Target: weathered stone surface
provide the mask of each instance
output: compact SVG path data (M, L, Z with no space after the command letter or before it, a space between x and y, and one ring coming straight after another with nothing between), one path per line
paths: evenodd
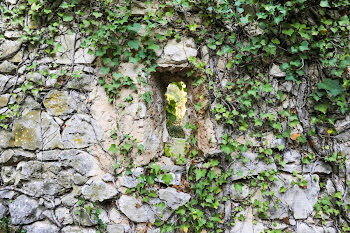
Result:
M334 228L329 227L325 227L317 226L312 224L308 224L303 222L298 222L297 225L296 233L335 233L338 231Z
M59 232L59 228L57 226L46 220L44 221L36 222L30 225L24 226L23 229L24 229L29 233L57 233Z
M38 220L41 218L41 212L43 212L39 209L39 205L36 200L35 200L24 195L21 195L14 200L14 202L9 204L9 210L11 218L11 223L15 225L24 224L28 224Z
M12 54L16 51L21 47L21 42L19 41L5 40L0 46L0 59L1 59Z
M40 148L41 148L42 142L41 132L40 127L40 111L38 110L28 111L25 115L23 115L21 119L17 120L15 120L13 126L14 142L14 146L21 147L24 149L33 150Z
M76 50L75 55L75 63L78 64L92 64L96 57L94 52L91 53L93 54L89 54L89 48L80 48Z
M301 157L300 153L299 153L295 150L288 150L284 152L283 153L283 160L287 163L295 163L299 164L301 159Z
M168 41L168 42L164 48L164 53L160 59L156 62L162 66L162 64L182 64L187 62L189 57L193 56L194 57L198 56L197 55L197 51L195 43L193 39L191 38L184 38L179 42L178 43L175 39Z
M121 224L114 224L112 225L108 225L107 228L107 232L110 233L124 233L125 231L124 226Z
M4 205L1 203L0 204L0 219L1 219L7 214L8 208Z
M63 192L64 189L63 188L60 184L58 184L57 180L53 179L45 179L43 180L32 180L28 182L23 185L23 189L24 189L31 192L32 193L37 197L39 197L42 195L47 195L54 196L58 194Z
M21 38L22 34L22 32L20 31L5 31L4 35L6 39L7 38L12 39L17 39ZM17 2L17 0L16 0L12 0L10 1ZM19 42L17 41L16 41L17 43Z
M281 70L279 66L280 65L273 64L272 67L269 72L270 75L277 78L281 78L286 76L286 73L282 71Z
M36 157L35 154L30 152L18 149L10 149L3 151L0 155L0 164L6 165L15 164L19 162L24 160L28 160L32 159Z
M10 132L3 130L0 129L0 148L8 148L12 146L13 144L12 139L13 141L13 136L12 132Z
M295 219L307 219L314 209L314 204L317 202L320 189L319 184L319 177L316 175L311 176L307 175L303 177L307 182L307 188L301 188L296 184L292 187L292 182L293 180L297 181L297 179L292 176L288 175L281 175L278 180L273 184L272 189L275 193L276 198L281 200L280 208L276 211L273 207L270 209L272 212L270 218L282 218L287 215L288 217L288 209L292 210ZM284 193L279 193L280 187L284 187L287 191Z
M132 196L122 195L118 201L118 204L120 209L131 221L138 222L138 223L151 221L151 223L154 219L154 214L150 207L148 205L144 205L139 201L133 197Z
M169 207L175 210L176 209L185 204L189 201L191 197L189 194L181 192L176 192L178 191L174 188L165 188L167 189L163 189L159 190L159 197L160 199L165 201L168 207Z
M265 227L264 226L261 222L254 223L254 218L251 207L235 215L239 216L242 214L244 217L244 221L236 221L236 223L234 227L230 230L230 233L259 233L264 232Z
M96 220L94 219L92 214L88 215L88 213L85 208L84 210L82 207L74 206L72 213L73 215L74 223L78 225L85 226L89 227L92 226L96 225ZM89 206L92 207L92 205Z
M17 67L12 63L6 60L1 63L0 64L0 74L14 74Z
M78 201L78 199L74 197L77 196L78 196L74 191L72 192L67 194L61 197L62 204L66 206L69 206L70 207L75 205Z
M94 202L97 201L103 202L102 201L110 199L116 196L118 193L117 189L112 185L106 183L102 181L95 181L90 184L84 185L82 189L82 193L85 198Z
M270 170L272 169L277 170L277 168L275 164L274 163L266 164L266 162L258 159L258 154L249 152L242 153L242 154L248 161L244 164L241 159L236 160L231 166L230 169L233 169L234 173L231 177L232 180L236 180L240 179L245 176L252 175L256 175L265 170Z
M81 91L91 91L94 85L95 85L94 78L95 80L95 76L82 74L77 78L73 78L67 83L66 87L71 89L75 89Z
M79 114L75 114L71 119L66 122L66 126L62 133L62 142L65 148L83 148L87 147L92 144L96 143L102 139L103 133L99 127L97 126L96 121L87 115Z
M57 218L57 219L61 224L66 225L71 224L73 223L73 219L71 214L70 213L69 209L68 209L64 207L60 207L55 210L55 214Z
M249 193L249 189L247 185L243 185L242 187L242 191L236 189L233 183L231 186L230 184L230 195L231 199L235 201L239 201L243 200L248 197Z
M61 233L96 233L96 229L94 228L86 228L78 226L67 226L63 228L62 229Z
M163 221L167 221L171 216L173 212L173 211L170 207L166 206L162 208L156 205L163 202L161 199L157 198L153 198L151 199L150 199L149 203L151 207L151 208L157 217L158 218Z
M6 107L9 101L10 95L11 94L3 94L5 95L0 95L0 108L5 107Z
M66 150L61 152L60 155L61 160L65 160L65 164L70 167L74 168L76 171L85 176L88 177L94 176L98 174L102 170L99 168L99 164L98 162L94 157L87 153L83 151L77 150Z
M68 92L62 91L52 90L54 91L51 91L47 94L43 103L45 107L50 114L54 116L58 116L65 115L73 113L76 109L77 108L75 100L70 96Z

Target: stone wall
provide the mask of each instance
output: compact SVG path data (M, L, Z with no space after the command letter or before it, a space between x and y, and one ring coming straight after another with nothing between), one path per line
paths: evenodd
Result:
M103 76L99 67L100 61L80 46L82 40L81 36L62 26L60 33L55 40L60 41L63 47L55 56L40 56L37 50L21 42L21 29L5 22L0 19L1 29L4 33L4 38L0 39L0 114L8 116L7 125L0 129L0 219L8 218L12 227L25 230L29 233L71 233L75 232L90 233L96 232L101 223L106 224L108 233L139 232L157 233L161 230L153 224L157 220L176 222L174 211L191 199L191 194L176 189L185 179L189 161L181 167L164 154L164 144L170 141L165 128L165 92L167 84L173 81L185 81L188 91L186 121L197 125L198 129L195 133L200 157L225 157L220 147L225 129L216 122L211 110L217 106L215 100L207 99L208 84L193 85L193 79L185 76L190 67L187 59L192 56L203 60L207 59L205 47L198 48L193 38L182 38L179 42L174 39L166 41L158 52L158 70L148 78L148 86L137 85L138 92L125 88L111 104L103 87L98 84L98 78ZM346 159L346 167L335 175L333 167L321 160L314 160L309 164L302 163L305 152L296 145L292 146L283 139L279 139L269 132L264 132L261 142L252 140L247 132L235 135L235 139L243 144L250 140L253 146L260 145L264 140L272 149L283 144L282 158L286 163L284 167L274 162L267 163L259 157L258 152L252 149L243 153L244 161L236 160L229 166L235 171L222 191L230 199L218 207L227 220L233 214L245 216L233 226L228 226L225 232L263 232L265 228L299 233L314 232L338 232L331 220L326 218L324 226L314 219L314 206L318 199L342 189L346 204L350 201L346 188L342 185L349 174L350 164ZM152 162L158 164L173 176L168 188L160 178L155 190L156 197L146 203L126 190L137 186L139 177L145 173L145 167ZM278 203L266 203L268 218L258 218L257 208L251 207L236 211L240 203L252 200L264 201L264 191L248 182L244 177L257 176L270 171L278 172L277 179L269 192L273 192ZM275 90L281 88L287 97L280 109L270 109L265 103L260 108L275 114L286 107L295 108L299 90L283 79L285 75L274 63L268 74ZM123 154L114 154L109 149L112 144L119 145L127 141L126 134L138 145L143 145L142 154L136 149L126 155L134 159L131 167ZM142 66L123 62L118 70L136 83L142 74ZM350 151L349 130L335 136L339 143L335 149L349 155ZM335 127L341 129L349 125L349 115L345 120L335 121ZM151 104L140 97L150 90L152 100ZM38 93L30 86L38 82L42 87ZM203 107L198 112L194 106L199 101ZM303 180L307 182L307 186L293 184ZM25 68L34 64L36 68L34 72ZM165 202L165 208L159 209L156 204ZM7 0L6 4L15 6L16 1ZM235 189L237 182L242 185L241 190ZM130 96L134 99L130 103L124 100ZM321 181L326 188L321 191L320 186ZM281 193L281 187L289 191ZM79 73L76 79L73 73ZM302 130L296 126L296 132ZM296 171L298 176L292 175Z

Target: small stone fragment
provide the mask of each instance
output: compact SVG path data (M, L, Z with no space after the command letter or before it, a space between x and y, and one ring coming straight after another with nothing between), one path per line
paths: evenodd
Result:
M139 201L133 197L132 196L122 195L118 201L118 204L121 211L132 221L139 223L151 221L151 223L154 219L154 214L150 207L148 205L144 205Z
M116 196L118 193L117 189L112 185L106 183L102 181L95 181L88 185L84 185L82 189L82 193L86 199L93 201L98 201L102 202L102 201L110 199Z
M176 192L178 191L174 188L165 188L167 189L163 189L159 190L159 197L160 199L165 201L167 205L168 206L173 209L177 209L181 206L185 204L189 201L191 197L189 194L182 192Z

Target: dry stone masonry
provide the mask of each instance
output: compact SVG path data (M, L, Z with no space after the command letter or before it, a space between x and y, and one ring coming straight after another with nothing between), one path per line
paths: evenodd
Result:
M195 38L168 39L156 52L158 68L148 79L149 86L141 86L138 79L144 71L142 66L123 61L119 67L119 72L139 85L137 94L131 89L122 89L119 96L111 102L103 87L98 84L98 79L104 75L101 69L101 61L88 49L81 46L83 39L80 34L62 25L60 32L54 41L61 44L60 50L53 56L41 57L34 48L22 44L21 37L23 33L21 27L3 21L0 13L0 31L4 36L0 38L0 117L8 114L13 117L0 130L0 219L19 231L24 230L28 233L95 233L103 224L107 233L157 233L161 231L156 223L161 221L175 223L177 219L175 212L193 199L186 185L191 159L179 165L165 153L168 144L172 153L177 152L171 145L171 140L166 130L165 108L166 104L164 95L168 84L175 81L185 81L188 91L187 111L185 120L198 126L195 134L199 151L197 157L225 159L226 154L222 151L225 129L218 124L212 111L220 107L216 100L206 99L205 94L212 90L207 84L194 84L194 80L185 76L191 66L188 60L192 57L210 64L208 48L196 46ZM310 163L303 163L307 155L296 145L288 144L284 138L277 138L270 132L262 132L261 141L256 141L244 132L233 136L241 145L249 144L249 149L240 154L232 153L233 162L227 167L233 171L223 186L221 197L227 197L225 202L218 204L217 209L222 215L219 220L226 224L232 216L241 216L234 224L225 226L225 233L260 233L267 229L303 233L338 233L331 219L325 217L323 227L315 218L315 205L319 199L342 190L344 201L350 205L348 190L343 184L350 175L350 164L349 160L350 146L349 115L345 119L334 122L339 135L334 136L338 143L335 150L345 155L345 168L341 171L335 171L331 165L321 160L310 159ZM272 83L272 93L282 89L285 99L278 109L271 108L264 102L256 112L263 111L276 116L285 109L295 109L298 104L298 88L283 79L287 74L281 70L279 65L271 61L270 68L266 73ZM159 173L155 179L154 196L147 201L129 190L136 190L141 181L147 174L150 163L171 176L169 182ZM131 166L122 154L113 154L109 149L111 145L123 145L126 135L143 148L141 153L135 149L126 155L134 160ZM285 162L284 166L274 160L268 161L254 147L262 144L275 149L283 147L280 160ZM246 177L257 177L261 180L274 179L273 185L267 190L250 183ZM149 10L142 0L132 10L134 15L142 15ZM43 85L39 93L33 93L30 85L34 82ZM18 7L17 0L8 0L0 2L13 8ZM141 96L147 92L151 93L152 104L147 103ZM78 77L62 74L62 70L79 73ZM219 80L223 86L229 85L223 73ZM267 192L274 197L275 202L266 202ZM251 33L263 34L252 24ZM249 207L241 209L239 203L253 203ZM35 63L37 69L29 72L27 68ZM198 101L204 107L197 111L195 105ZM229 172L217 167L216 174ZM205 168L206 163L193 164L199 168ZM131 104L124 102L130 95L133 99ZM301 127L297 124L295 132L300 132ZM181 144L180 151L186 147Z

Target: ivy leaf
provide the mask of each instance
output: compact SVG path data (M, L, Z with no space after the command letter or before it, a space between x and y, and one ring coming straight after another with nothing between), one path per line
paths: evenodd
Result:
M139 47L140 41L138 40L130 40L132 41L128 41L128 46L133 49L137 50Z
M239 191L241 194L243 191L242 186L243 188L243 186L241 182L237 182L239 183L235 183L234 186L235 190Z
M102 15L102 13L96 12L91 13L97 18L101 17Z
M149 40L148 41L148 49L155 51L155 50L159 50L160 49L159 45L155 44L153 40L151 39Z
M111 145L108 151L112 152L113 153L117 153L119 151L118 146L117 148L115 144L111 144Z
M306 41L303 41L299 47L300 52L301 51L304 51L309 50L308 45L310 44Z
M335 97L336 96L342 93L346 90L343 86L340 85L339 80L334 80L326 78L321 82L317 84L317 86L319 89L323 89L326 90L327 93Z
M206 174L206 170L204 169L196 169L195 171L196 177L196 181L200 180L203 176L204 178Z
M28 0L28 3L31 4L38 2L40 0Z
M327 110L329 107L330 106L329 103L325 103L327 102L318 104L314 107L315 109L316 110L322 112L324 114L326 114Z
M104 75L107 75L109 73L110 69L109 67L102 67L101 70Z
M132 31L136 33L140 30L141 26L141 24L137 23L132 24L134 25L128 25L127 29L130 31Z
M63 15L63 20L64 22L68 22L73 20L73 16L71 15L65 15L67 14Z
M169 185L171 180L173 180L173 178L172 174L163 174L161 179L165 182L166 185Z
M289 36L292 36L293 32L294 34L294 29L291 28L287 30L282 30L282 33Z
M329 2L328 4L328 0L321 0L320 5L322 7L330 7Z

